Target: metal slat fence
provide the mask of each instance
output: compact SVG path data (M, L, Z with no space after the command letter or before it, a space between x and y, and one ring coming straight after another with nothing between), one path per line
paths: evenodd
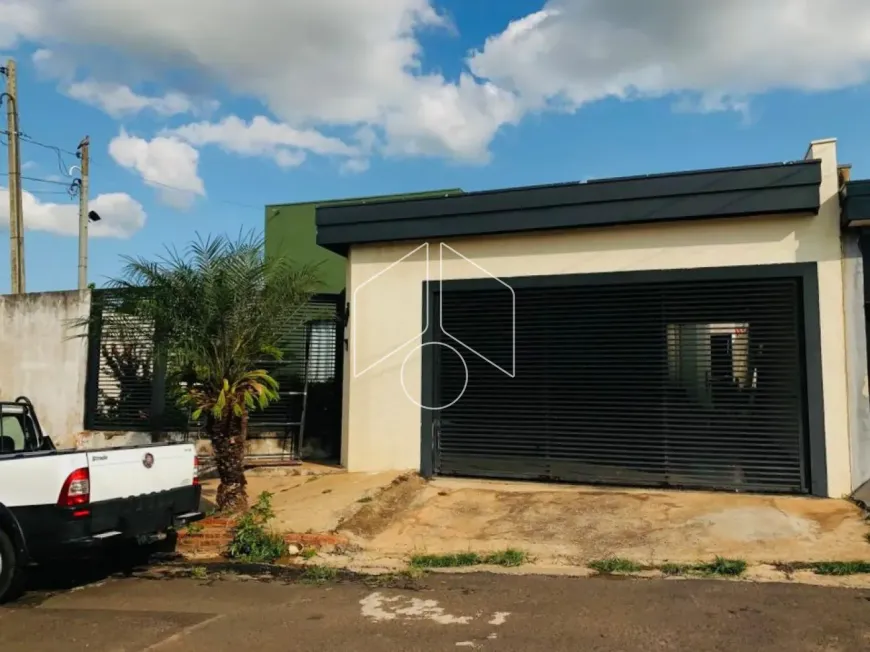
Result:
M86 426L87 430L201 434L202 424L189 420L189 412L177 407L177 394L167 382L172 366L155 358L154 329L147 324L139 324L134 330L120 327L119 313L123 311L124 292L115 290L96 290L92 302L92 325L89 331L89 364L86 391ZM340 434L342 345L343 330L340 308L344 303L343 294L317 295L305 306L289 314L287 323L277 344L284 354L281 360L264 360L260 362L280 383L280 399L264 410L252 413L249 425L249 436L254 439L279 439L292 442L295 455L301 433L302 410L306 410L306 438L310 446L319 447L322 455L336 455ZM306 401L304 395L306 374L308 379Z

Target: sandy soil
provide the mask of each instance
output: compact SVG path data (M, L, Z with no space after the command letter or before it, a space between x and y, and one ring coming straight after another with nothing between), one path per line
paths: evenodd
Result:
M376 502L343 524L343 528L365 540L364 548L388 554L406 554L413 551L440 552L473 549L479 551L519 546L549 563L572 563L609 556L627 557L643 563L688 562L709 559L719 555L757 563L791 561L849 560L870 558L870 544L865 537L870 531L860 510L848 501L693 492L615 490L518 483L439 479L432 482L410 481L393 485L381 493Z

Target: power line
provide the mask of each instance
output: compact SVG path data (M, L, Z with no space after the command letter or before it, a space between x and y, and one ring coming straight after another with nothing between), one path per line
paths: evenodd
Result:
M26 176L20 176L21 180L26 180L35 182L58 185L68 187L72 185L70 182L62 181L58 181L50 179Z
M71 168L66 165L62 155L66 154L78 159L77 153L35 139L20 131L19 137L22 142L34 145L54 152L57 157L59 169L63 175L69 177ZM207 197L207 200L227 205L256 210L261 210L264 206L243 203L221 198ZM142 177L142 181L147 185L156 186L164 189L182 193L191 193L189 189L182 188ZM46 180L21 176L20 179L68 186L70 184L66 182ZM100 159L91 157L90 163L100 165L104 162ZM0 130L0 135L8 135L7 131Z
M52 190L32 189L26 188L22 191L35 195L52 195L59 196L61 195L69 197L70 199L74 198L75 193L71 191L64 191L60 190L56 191Z
M20 142L36 146L53 152L57 158L57 163L59 171L65 176L70 176L70 169L63 157L64 154L77 157L75 153L61 148L35 139L23 132L19 132L19 138ZM1 134L7 137L10 135L8 131L0 131Z
M73 185L71 182L61 181L50 179L20 175L15 175L22 180L27 180L33 182L57 185L68 187ZM0 172L0 176L9 174L7 171Z
M208 197L206 199L215 202L244 208L263 209L263 206L256 206L219 198ZM159 182L147 179L143 177L143 182L149 185L155 185L166 189L184 193L191 193L190 189L183 189Z
M48 149L52 150L61 154L66 154L75 158L78 158L78 153L39 141L31 137L29 134L23 132L19 135L21 139L32 144Z
M77 153L37 140L22 132L19 136L21 142L37 146L54 152L57 158L58 168L63 175L69 177L71 167L67 166L66 162L63 157L64 154L78 158ZM260 210L264 206L243 203L221 198L207 197L207 200L222 204L249 209ZM190 193L191 190L156 181L142 177L142 181L147 185L156 186L164 189L182 193ZM23 180L69 186L68 182L50 180L31 177L21 176ZM91 157L91 164L101 165L104 161ZM0 130L0 135L9 136L7 131Z
M222 204L244 208L259 210L263 209L265 205L253 205L215 197L207 196L206 200ZM182 193L190 194L192 190L183 188L149 179L142 176L140 180L147 185L155 186L169 190ZM95 158L92 156L90 161L91 165L97 164L99 166L105 162L100 158ZM130 169L124 168L129 173L133 173Z

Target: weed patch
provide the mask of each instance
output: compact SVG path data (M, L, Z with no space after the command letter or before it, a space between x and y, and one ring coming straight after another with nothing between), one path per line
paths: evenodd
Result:
M203 566L197 566L190 569L190 577L194 579L202 580L207 579L208 575L208 570Z
M203 532L204 528L202 524L198 522L194 522L187 525L186 530L186 534L194 535L199 534Z
M601 574L629 573L644 570L643 566L631 560L618 557L611 557L602 559L593 560L588 563L589 568Z
M282 536L270 530L268 524L275 517L271 504L272 493L262 492L255 503L238 521L233 529L233 537L227 548L226 555L230 559L253 563L272 563L284 555L287 550L287 545Z
M528 561L528 555L523 551L515 549L506 549L506 550L483 554L475 552L470 552L442 554L418 554L411 557L410 564L412 568L422 569L431 568L455 568L482 565L495 565L505 567L517 567Z
M667 576L714 575L730 577L740 576L746 571L747 563L743 560L718 557L713 561L693 564L677 563L665 563L654 566L646 566L629 559L617 557L611 557L590 561L587 566L600 574L624 574L656 569Z
M300 578L303 582L312 583L321 583L333 581L338 577L338 569L326 566L313 565L305 568Z
M830 561L828 562L821 562L809 564L815 574L819 575L842 576L870 573L870 562L862 561Z
M518 567L529 561L528 554L521 550L509 548L502 551L486 554L483 559L483 564L490 565L495 565L505 567Z
M682 576L691 574L694 567L690 564L668 563L664 563L658 568L665 576Z
M713 562L703 563L695 565L694 570L702 574L734 577L742 575L747 570L747 561L740 559L729 559L717 556Z
M481 564L482 562L480 555L474 552L466 552L462 553L440 554L419 554L411 556L410 565L416 568L444 568L467 567Z
M309 560L313 558L318 554L316 549L312 547L304 548L300 554L304 560Z

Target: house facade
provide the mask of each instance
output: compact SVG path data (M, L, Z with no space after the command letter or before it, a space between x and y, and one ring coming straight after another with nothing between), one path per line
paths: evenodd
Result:
M347 325L344 357L342 463L351 471L416 469L427 475L451 475L840 496L850 493L869 477L867 361L862 255L844 244L858 237L842 224L844 197L834 140L813 141L803 161L464 194L456 196L322 206L316 209L316 243L346 260Z

